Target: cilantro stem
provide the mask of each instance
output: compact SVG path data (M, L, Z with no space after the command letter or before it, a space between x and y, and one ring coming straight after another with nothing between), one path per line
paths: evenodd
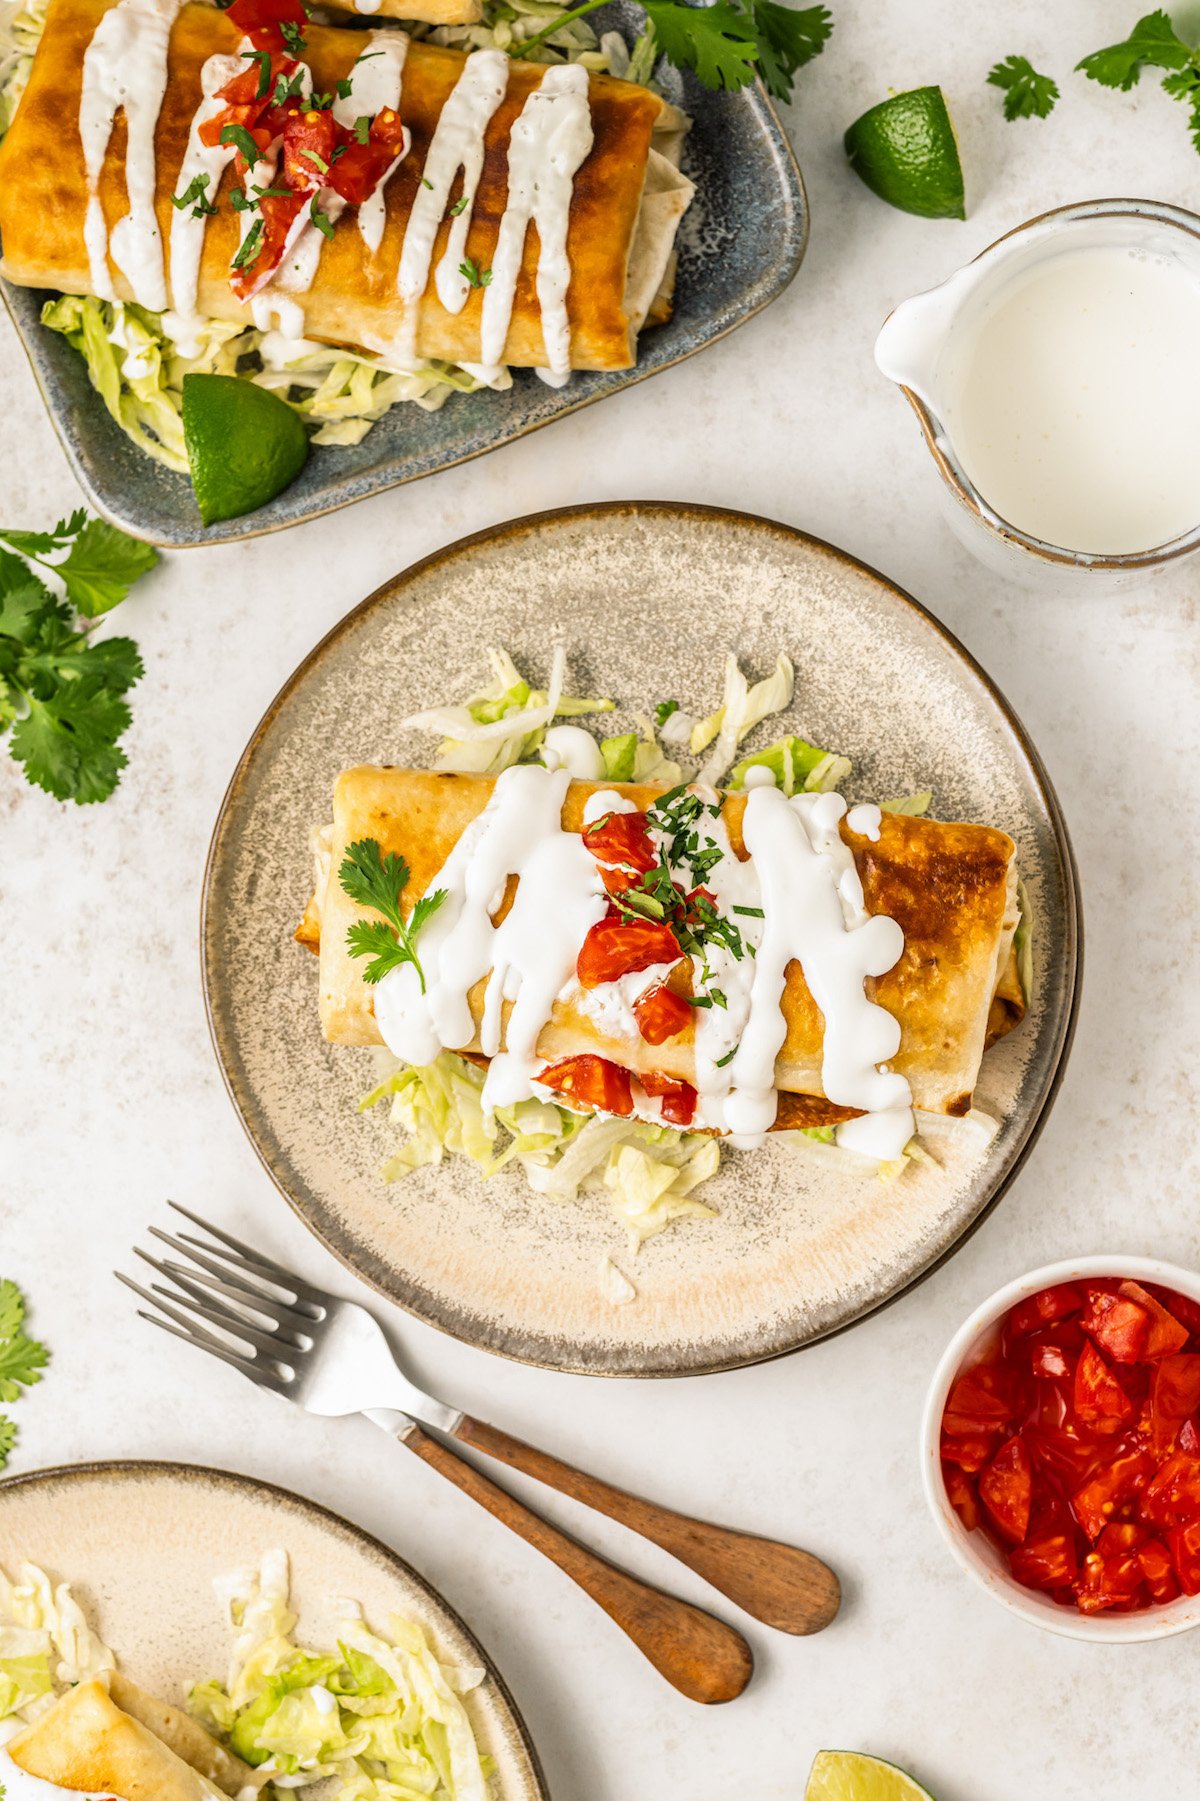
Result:
M531 38L510 46L508 52L511 57L523 59L531 49L538 47L564 27L589 14L608 2L608 0L584 0L584 3L566 12L548 24Z

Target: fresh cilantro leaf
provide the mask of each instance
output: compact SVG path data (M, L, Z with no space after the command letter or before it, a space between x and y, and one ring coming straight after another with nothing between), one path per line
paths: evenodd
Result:
M234 211L239 213L254 210L259 202L240 186L234 185L229 192L229 200Z
M472 288L486 288L492 280L492 272L490 268L481 270L473 259L467 258L459 266L459 273L465 277Z
M259 72L255 98L259 100L266 99L270 91L272 67L272 53L267 49L251 49L240 52L243 58L257 63Z
M753 20L728 0L715 0L712 5L694 6L673 0L643 0L645 13L655 29L657 41L662 51L674 65L693 69L707 88L737 90L754 80L757 42Z
M11 728L10 753L23 766L27 779L60 799L86 804L106 799L113 791L128 760L116 743L131 722L129 705L105 687L101 679L92 677L64 682L48 701L31 694L28 714Z
M298 23L288 20L284 20L279 23L280 32L284 42L285 48L294 56L300 56L306 47L306 40L303 34L303 29Z
M670 716L679 710L680 703L675 699L669 699L657 704L655 710L655 718L657 726L661 728Z
M774 98L784 101L791 100L795 73L823 50L833 28L833 19L824 5L799 8L778 4L773 0L749 0L749 10L758 38L757 64L769 91Z
M329 174L329 164L319 153L309 148L302 148L300 154L309 161L323 174Z
M232 269L240 269L254 262L263 249L263 222L260 217L253 222L231 263Z
M336 82L336 91L339 98L344 99L349 98L352 92L352 83L351 79L347 77L343 77Z
M332 240L335 228L333 219L321 209L318 203L318 196L314 196L310 205L309 215L312 223L327 239Z
M192 217L199 218L216 215L217 209L207 198L206 193L210 179L207 173L199 172L192 179L185 190L180 194L172 197L172 204L179 210L192 209Z
M0 1340L12 1339L18 1333L23 1323L25 1312L24 1298L17 1284L8 1279L0 1280Z
M48 1364L49 1356L46 1347L19 1331L14 1337L0 1343L0 1401L11 1404L19 1398L22 1387L32 1386L41 1380L40 1371Z
M736 1055L739 1048L739 1044L735 1044L725 1056L719 1059L715 1060L715 1067L725 1067L730 1063Z
M360 146L369 144L371 119L365 115L357 117L352 128L355 140Z
M393 853L383 857L377 840L367 839L351 844L339 870L339 883L350 898L384 916L381 920L358 920L347 929L347 943L351 956L372 958L364 972L364 980L374 985L393 968L409 962L415 967L422 994L425 990L425 978L414 943L427 922L447 898L445 888L420 897L406 922L399 899L410 878L406 861Z
M1126 40L1092 53L1081 60L1075 67L1103 85L1129 91L1138 81L1144 64L1179 71L1192 59L1193 51L1176 33L1168 14L1161 8L1139 19Z
M60 520L51 532L44 532L0 530L0 537L20 553L39 559L62 547L82 529L87 519L86 509L80 507L66 520Z
M1059 97L1059 89L1053 79L1036 71L1026 56L1014 54L993 66L987 77L988 83L1005 91L1003 109L1005 118L1010 121L1024 117L1044 118L1049 115Z
M468 204L468 196L464 193L448 210L448 217L456 217L464 211Z
M54 605L53 598L43 584L30 574L26 574L25 579L0 591L0 636L20 640L25 637L36 614L48 605ZM5 555L0 551L0 559Z
M284 71L278 75L272 98L272 105L277 107L285 105L289 101L300 97L303 90L303 72L297 72L289 78Z
M230 123L221 128L219 141L222 146L233 146L250 168L254 167L261 159L262 153L257 143L248 130L240 124Z
M158 553L152 546L131 537L104 520L90 519L78 532L65 559L52 565L54 572L63 582L67 600L85 617L95 617L107 612L125 598L133 584L158 564Z
M18 1429L12 1420L6 1415L0 1415L0 1471L6 1466L10 1455L16 1441ZM0 1784L0 1801L4 1801L5 1791L3 1784Z

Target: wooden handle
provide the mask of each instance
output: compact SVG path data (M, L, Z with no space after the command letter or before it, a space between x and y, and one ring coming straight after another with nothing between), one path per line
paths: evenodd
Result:
M464 1415L454 1437L604 1514L662 1547L750 1614L772 1627L800 1636L820 1631L834 1619L840 1604L840 1585L836 1574L816 1557L795 1547L699 1521L641 1499L578 1470L492 1426Z
M707 1705L732 1700L744 1690L754 1669L751 1649L740 1633L698 1608L655 1589L614 1566L536 1514L418 1427L403 1438L408 1447L571 1577L632 1640L666 1680L688 1698Z

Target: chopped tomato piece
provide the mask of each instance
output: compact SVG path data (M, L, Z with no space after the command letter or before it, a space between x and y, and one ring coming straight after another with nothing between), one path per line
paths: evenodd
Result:
M633 1110L631 1079L628 1071L607 1059L593 1054L584 1054L558 1061L542 1070L536 1079L541 1084L562 1094L571 1102L623 1117L630 1115Z
M1015 1578L1027 1587L1050 1590L1068 1587L1076 1578L1078 1565L1073 1536L1069 1533L1054 1533L1013 1548L1009 1558L1010 1568Z
M1184 1424L1179 1433L1177 1448L1192 1455L1200 1455L1200 1430L1195 1419L1189 1419Z
M1102 1452L1094 1439L1083 1437L1079 1431L1071 1427L1047 1428L1034 1425L1026 1428L1026 1436L1032 1460L1044 1479L1060 1484L1070 1493L1079 1488L1091 1474Z
M981 1524L981 1514L975 1486L966 1470L956 1463L943 1462L943 1477L948 1498L966 1529L973 1532Z
M1189 1333L1200 1337L1200 1303L1188 1296L1153 1284L1150 1290L1175 1318L1188 1329Z
M606 918L591 927L580 951L577 963L577 975L582 988L591 989L659 963L674 963L682 954L677 940L668 926L651 921Z
M990 1363L979 1363L966 1370L956 1381L950 1393L945 1410L944 1429L951 1434L983 1432L1016 1424L1028 1406L1028 1385L1023 1382L1018 1371L1009 1366Z
M1093 1288L1088 1291L1087 1302L1082 1319L1084 1328L1101 1348L1116 1362L1135 1363L1143 1356L1150 1331L1150 1317L1145 1308L1108 1290Z
M1148 1529L1135 1521L1110 1521L1100 1534L1096 1547L1101 1556L1106 1558L1125 1554L1139 1549L1150 1537Z
M1134 1406L1112 1370L1090 1342L1085 1344L1076 1366L1073 1395L1075 1412L1080 1420L1092 1425L1102 1435L1118 1431L1134 1417Z
M1200 1521L1200 1458L1186 1452L1176 1452L1163 1463L1146 1486L1141 1497L1140 1508L1142 1518L1159 1527L1189 1524Z
M1138 1557L1147 1586L1154 1601L1161 1604L1177 1598L1181 1590L1172 1563L1171 1555L1166 1545L1160 1539L1149 1539L1138 1548Z
M1106 1558L1094 1549L1085 1558L1079 1577L1074 1586L1076 1602L1082 1612L1090 1614L1121 1606L1136 1599L1144 1579L1140 1561L1135 1553L1124 1553Z
M993 1457L998 1447L998 1434L951 1435L944 1433L941 1440L941 1455L944 1463L953 1465L970 1474L977 1474Z
M612 812L584 830L583 837L586 847L599 863L624 865L641 873L647 873L655 868L658 858L647 828L647 815L643 812Z
M1200 1353L1180 1353L1166 1356L1159 1362L1155 1373L1153 1391L1153 1403L1155 1410L1166 1418L1182 1421L1200 1408Z
M638 1080L647 1095L660 1099L663 1118L673 1124L685 1127L690 1124L694 1116L698 1092L692 1085L684 1081L678 1081L661 1074L652 1072L638 1075Z
M1072 1495L1072 1506L1076 1517L1090 1539L1095 1541L1117 1511L1117 1507L1143 1488L1155 1469L1155 1460L1145 1449L1124 1439L1111 1460L1100 1467L1084 1485Z
M1036 1293L1014 1307L1008 1317L1006 1329L1011 1337L1024 1336L1079 1312L1084 1304L1084 1295L1074 1284L1059 1284Z
M1006 1443L979 1476L979 1496L998 1527L1005 1537L1018 1545L1024 1540L1028 1530L1032 1501L1032 1468L1028 1451L1022 1436L1018 1433Z
M1027 1338L1029 1366L1033 1375L1037 1377L1071 1381L1074 1375L1074 1360L1081 1346L1068 1349L1063 1332L1057 1332L1050 1334L1037 1334Z
M1181 1590L1190 1595L1200 1594L1200 1522L1194 1522L1187 1525L1178 1526L1168 1531L1165 1537Z
M220 113L205 121L199 129L199 137L204 144L214 148L221 144L221 133L229 126L234 125L246 130L263 154L270 146L273 134L260 124L264 109L256 101L244 104L231 104ZM244 175L248 164L238 151L235 161L235 167L239 175Z
M1142 1355L1145 1359L1155 1359L1181 1351L1189 1338L1188 1329L1167 1310L1152 1294L1135 1282L1127 1280L1120 1285L1119 1294L1143 1308L1150 1316L1150 1328Z
M258 203L262 229L256 247L243 266L232 271L230 279L233 290L239 299L247 299L262 287L282 261L289 233L300 211L310 203L306 194L289 191L286 195L264 195Z
M348 205L361 205L373 193L404 148L405 137L399 114L386 107L371 121L367 143L361 143L356 137L341 146L336 159L332 162L327 182Z
M329 182L339 129L331 110L295 107L288 109L282 128L283 150L283 177L285 184L296 190L315 190Z
M676 994L663 983L655 983L645 990L634 1001L633 1010L642 1038L649 1044L658 1045L682 1033L691 1021L693 1009L684 998Z
M234 0L227 10L227 17L250 41L255 49L282 50L290 48L283 29L284 25L294 26L302 33L307 23L307 15L300 0Z

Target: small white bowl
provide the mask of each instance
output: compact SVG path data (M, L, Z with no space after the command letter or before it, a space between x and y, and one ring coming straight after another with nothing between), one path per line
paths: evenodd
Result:
M984 1341L1015 1304L1046 1287L1091 1277L1131 1279L1173 1289L1200 1303L1200 1274L1157 1259L1119 1255L1099 1255L1052 1263L1010 1282L977 1307L951 1340L937 1367L925 1402L920 1435L922 1477L927 1501L942 1538L956 1561L1001 1605L1024 1620L1064 1636L1097 1642L1128 1643L1169 1637L1200 1625L1200 1596L1182 1596L1172 1602L1136 1613L1084 1615L1014 1581L997 1547L981 1529L969 1534L958 1518L945 1491L940 1458L941 1422L950 1388L963 1367L974 1360Z

